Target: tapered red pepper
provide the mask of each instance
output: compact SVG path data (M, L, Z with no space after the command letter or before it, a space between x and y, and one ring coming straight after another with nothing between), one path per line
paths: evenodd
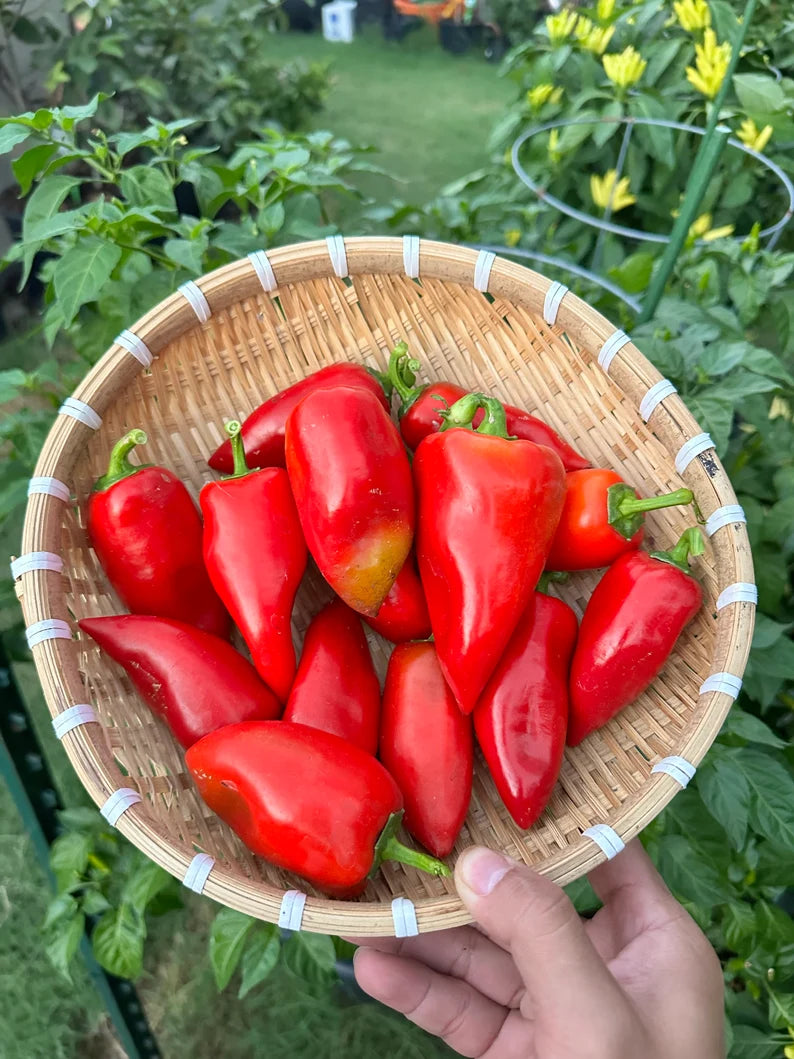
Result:
M309 725L338 735L374 755L377 751L381 698L380 686L359 616L337 598L326 606L312 621L307 630L300 662L284 715L284 720Z
M315 372L265 401L246 418L242 425L242 437L249 467L254 468L273 466L286 467L284 447L286 419L298 403L309 393L340 385L363 388L374 394L388 412L391 385L383 376L359 364L341 363L327 366ZM231 474L233 470L233 459L230 441L226 439L208 460L209 466L220 473Z
M380 741L380 758L401 789L405 804L404 824L407 830L435 856L446 857L451 852L467 813L471 797L473 762L473 742L471 718L462 714L443 676L433 643L423 642L398 644L391 655L385 683Z
M594 590L584 613L571 668L568 744L575 746L632 702L653 682L671 653L681 633L702 606L702 588L689 571L687 557L703 553L703 539L699 529L693 528L686 531L671 552L635 551L621 556L610 566Z
M547 561L549 569L560 571L593 569L609 565L620 555L638 548L644 535L644 512L692 503L693 495L689 489L681 489L671 493L643 499L613 471L599 468L569 472L566 477L566 495L563 510Z
M291 614L296 593L307 564L307 551L286 472L280 468L267 468L255 471L248 470L239 433L240 424L233 420L227 426L235 454L235 472L233 476L205 485L199 496L205 521L204 559L213 584L226 605L250 650L257 672L282 702L286 701L295 675L296 665L291 632Z
M414 372L421 366L417 360L408 359L408 346L401 342L392 353L388 376L401 400L399 415L400 431L407 446L414 451L424 437L439 430L443 421L441 411L465 396L468 391L457 385L443 380L416 386ZM566 470L575 470L590 467L589 462L578 453L547 424L538 418L514 406L504 405L508 434L526 440L552 448L561 459ZM472 424L476 429L482 421L484 413L478 410Z
M449 429L427 436L420 445L413 462L419 505L417 556L438 656L444 674L463 712L470 713L509 641L539 579L563 505L565 476L560 458L552 449L523 440L507 440L503 408L497 401L475 393L456 403L445 415L449 428L470 423L477 409L484 406L487 415L477 430Z
M129 462L129 454L135 446L147 443L147 437L143 430L132 429L113 447L107 473L98 479L88 500L87 527L90 542L111 584L124 605L132 612L161 616L190 623L218 636L228 636L230 629L230 619L207 574L202 555L202 527L200 515L185 485L168 469L151 465L135 466Z
M394 643L427 639L431 634L430 618L423 590L416 566L415 553L411 553L401 569L393 585L376 616L362 616L368 625L386 639Z
M215 729L245 721L274 719L280 715L281 705L268 687L260 680L251 664L226 641L185 623L144 615L120 615L82 619L78 624L107 654L124 667L132 682L151 710L165 721L181 745L187 748Z
M326 581L348 605L359 613L376 616L410 550L414 529L414 492L410 465L396 428L376 397L362 389L339 387L309 394L294 410L286 423L286 466L308 547Z
M358 895L383 861L396 860L436 875L449 875L449 869L441 862L399 843L394 836L402 818L402 796L393 778L373 756L335 735L304 725L283 721L231 725L206 737L187 751L186 762L202 798L237 834L251 851L287 871L295 872L328 894L345 897Z
M568 719L568 675L578 629L576 614L563 601L538 591L533 596L476 707L473 716L476 736L500 796L518 827L527 829L536 821L547 804L558 777L563 757Z

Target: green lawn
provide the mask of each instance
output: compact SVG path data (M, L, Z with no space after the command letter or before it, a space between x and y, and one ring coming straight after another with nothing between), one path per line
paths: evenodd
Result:
M406 182L398 187L398 197L420 203L434 196L444 184L482 165L487 159L486 143L492 126L513 95L511 83L499 77L498 67L473 50L463 56L453 56L439 47L431 26L410 33L402 42L385 41L378 26L365 26L363 34L351 44L328 43L318 34L293 33L267 36L263 42L264 53L282 61L298 58L331 63L334 82L325 107L314 119L314 126L329 129L351 141L378 146L380 165Z

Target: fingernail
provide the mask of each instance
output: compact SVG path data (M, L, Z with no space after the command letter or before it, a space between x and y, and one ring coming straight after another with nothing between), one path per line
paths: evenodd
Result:
M500 854L487 848L476 847L465 852L460 859L458 867L463 883L476 894L482 896L489 895L502 878L513 866L512 862Z

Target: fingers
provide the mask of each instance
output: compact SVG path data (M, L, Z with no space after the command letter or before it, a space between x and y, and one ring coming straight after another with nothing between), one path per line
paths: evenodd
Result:
M570 1019L571 1000L574 996L582 1024L587 1025L588 1017L597 1025L604 1010L625 1004L625 998L589 939L571 902L559 887L527 868L493 851L475 847L464 852L457 862L455 876L458 893L474 917L482 924L497 943L509 949L529 993L528 1014L542 1006L550 1018Z
M665 902L676 902L638 839L633 839L619 855L601 864L590 873L588 877L594 890L601 901L606 904L633 888L641 890L652 903Z
M472 927L463 927L404 939L388 938L346 939L364 947L409 958L423 963L435 971L463 980L497 1003L506 1007L516 1007L523 992L523 983L511 955Z
M483 1056L497 1038L508 1016L508 1010L487 998L466 982L440 974L414 959L365 948L357 950L354 960L355 975L360 987L372 997L402 1013L413 1022L430 1033L440 1037L454 1050L467 1057Z

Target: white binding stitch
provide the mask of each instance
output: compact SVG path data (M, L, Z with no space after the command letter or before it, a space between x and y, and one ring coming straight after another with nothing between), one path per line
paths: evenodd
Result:
M267 255L264 250L258 250L248 254L249 261L250 260L264 290L269 293L276 289L278 285L274 272Z
M719 595L716 602L716 610L719 611L725 607L735 602L746 602L757 605L758 601L758 592L757 587L754 583L736 582L726 587Z
M709 675L699 689L699 694L705 694L709 692L717 692L726 694L735 700L742 688L742 679L728 672L721 672Z
M69 396L63 403L58 411L58 415L65 415L71 417L87 426L93 430L98 430L102 424L102 418L92 407L85 402Z
M567 286L559 282L554 282L549 286L544 299L543 316L546 323L550 326L555 326L560 305L563 299L570 289Z
M141 364L145 368L149 368L153 360L153 355L144 342L131 330L125 329L115 338L115 343L121 346L134 356Z
M647 423L652 413L660 403L672 394L677 393L677 389L669 379L662 379L649 388L639 405L639 414L643 421Z
M707 536L711 537L720 529L731 524L742 523L746 523L746 516L743 509L739 504L734 505L726 505L715 510L707 519L704 528Z
M682 474L684 470L688 467L692 460L710 448L714 448L714 442L708 433L702 433L690 439L683 444L675 458L675 468L678 474Z
M492 252L481 250L476 260L474 272L473 285L475 289L484 293L488 291L491 271L494 263L496 259L496 255Z
M629 343L631 342L631 338L621 330L617 330L603 344L597 358L599 364L607 374L612 362L617 353Z
M122 814L133 805L142 802L142 797L139 792L130 788L121 788L112 793L100 809L101 814L111 826L114 826Z
M664 758L655 764L651 770L652 773L664 773L669 775L679 783L682 788L686 788L688 784L694 776L696 772L696 767L682 757L676 755L672 755Z
M326 242L329 255L333 269L337 277L344 278L349 275L344 239L342 235L326 236Z
M397 897L391 902L391 907L395 937L402 938L417 936L419 932L415 907L412 901L404 897Z
M55 553L44 551L28 552L9 563L12 577L15 581L24 574L32 571L43 570L58 572L62 572L64 565L63 558Z
M194 892L200 894L202 893L210 873L215 863L215 859L206 853L198 853L192 859L186 871L183 881L183 885Z
M206 297L201 289L195 281L190 280L184 283L177 288L178 292L187 300L199 321L206 324L211 315L211 309Z
M299 931L301 927L305 904L308 896L301 891L289 890L283 896L279 914L278 924L281 928L294 931Z
M419 236L413 235L405 235L403 238L403 250L404 270L409 278L416 279L419 277L420 253L420 240Z
M37 621L26 628L26 637L29 648L33 648L41 643L51 639L72 639L72 633L69 625L65 620L49 618Z
M66 733L81 725L89 723L99 723L94 707L89 704L81 703L68 708L51 720L56 737L61 741Z
M624 849L625 845L623 841L615 831L609 825L603 824L597 824L583 831L583 835L594 841L604 853L608 859L612 859Z
M44 494L53 496L65 502L69 501L71 493L69 488L66 484L55 478L43 476L34 476L29 481L27 497L29 497L35 494Z

